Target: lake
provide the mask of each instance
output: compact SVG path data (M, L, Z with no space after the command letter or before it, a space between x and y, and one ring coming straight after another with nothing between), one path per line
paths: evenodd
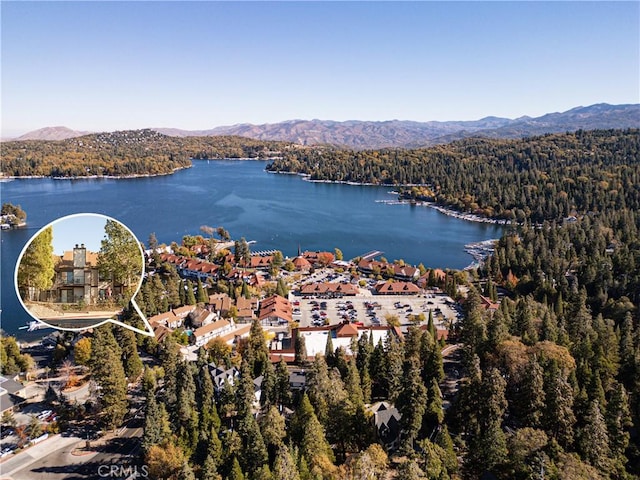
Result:
M2 329L25 340L41 336L42 332L29 334L18 328L30 319L16 298L13 282L13 274L18 255L31 236L41 227L57 218L74 213L90 212L108 215L125 223L145 244L152 231L161 243L179 242L183 236L200 234L200 225L223 226L235 240L241 237L255 241L251 250L280 249L285 256L295 256L299 247L303 250L342 250L346 260L373 250L383 251L387 260L402 259L411 264L423 263L427 267L464 269L473 259L464 252L464 244L499 237L504 227L491 224L474 223L450 217L424 206L385 203L396 199L391 187L363 186L309 182L296 175L269 174L264 171L265 161L218 160L214 161L194 161L194 167L167 176L124 179L17 179L0 184L2 202L18 203L27 213L28 228L0 232L1 248L1 287Z

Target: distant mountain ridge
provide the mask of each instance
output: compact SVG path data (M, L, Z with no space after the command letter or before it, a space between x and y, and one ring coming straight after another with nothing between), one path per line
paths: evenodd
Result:
M58 126L54 127L47 127L32 131L14 139L19 141L24 140L63 140L86 135L92 133L87 131L76 131L63 126Z
M612 105L602 103L584 107L576 107L565 112L550 113L534 118L526 116L514 119L490 116L474 121L434 121L424 122L393 120L385 121L372 121L290 120L272 124L242 124L218 127L206 130L184 130L173 128L152 128L157 132L176 137L233 135L247 137L258 140L282 140L303 145L324 144L357 149L375 149L389 147L401 147L412 148L444 143L474 136L493 138L517 138L548 133L559 133L567 131L601 129L640 128L640 104ZM20 136L17 140L35 139L56 140L83 135L88 132L78 132L62 127L54 127L50 129L43 129Z

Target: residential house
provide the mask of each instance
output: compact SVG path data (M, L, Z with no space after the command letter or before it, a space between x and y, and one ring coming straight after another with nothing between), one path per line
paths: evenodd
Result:
M266 281L262 272L258 271L252 273L251 276L250 276L247 281L248 285L253 286L251 287L261 288L265 285Z
M291 390L300 390L302 391L306 389L306 374L305 370L291 370L289 377L289 385Z
M55 269L54 283L51 289L41 293L41 300L58 303L76 303L83 302L88 305L96 303L100 300L106 300L114 298L123 293L124 289L122 285L114 283L106 279L100 277L98 266L98 253L88 251L84 244L76 245L73 250L64 252L62 256L54 255Z
M204 282L209 279L213 280L217 279L219 266L215 264L198 259L189 259L182 263L181 264L178 272L182 277L195 279L195 280L199 279Z
M230 368L228 369L223 366L218 366L214 363L209 363L207 366L211 375L214 387L215 393L218 394L223 390L225 382L227 382L231 385L234 385L236 379L240 374L239 370L235 367Z
M236 328L232 330L225 334L218 337L225 343L229 345L233 345L237 343L239 339L246 338L250 335L251 324L244 324L242 325L236 325Z
M368 408L373 414L373 420L380 443L384 446L387 451L393 451L397 448L401 430L400 420L402 415L395 406L385 401L375 403Z
M307 259L302 256L297 256L292 262L295 267L297 271L299 271L303 273L308 273L312 269L312 265Z
M208 368L211 375L214 388L216 395L220 394L224 389L226 382L233 386L240 376L240 372L238 368L234 367L227 369L223 366L218 366L214 363L210 363L204 368ZM253 407L259 407L262 393L262 384L264 377L261 375L253 380L254 390L254 398Z
M152 324L151 325L153 329L155 337L158 343L162 343L166 337L171 335L173 332L173 330L161 324Z
M489 298L485 296L480 296L480 306L486 310L493 312L494 312L499 309L500 304L496 302L494 302Z

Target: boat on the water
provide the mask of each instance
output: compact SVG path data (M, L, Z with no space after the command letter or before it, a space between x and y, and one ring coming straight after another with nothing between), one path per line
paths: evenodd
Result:
M22 326L17 329L22 330L26 330L30 332L33 331L46 328L51 328L50 326L46 324L39 321L34 321L27 322L27 325Z

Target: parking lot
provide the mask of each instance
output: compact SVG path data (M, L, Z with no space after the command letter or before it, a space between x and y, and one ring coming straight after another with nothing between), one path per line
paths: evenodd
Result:
M53 410L49 409L42 403L27 404L21 411L13 413L17 425L21 425L25 426L30 424L33 420L33 418L37 419L43 430L47 424L56 420L57 416ZM3 427L0 440L0 458L4 458L12 453L19 445L21 441L14 428L7 428Z
M458 317L458 308L450 298L443 294L397 295L390 296L372 295L370 291L366 290L357 296L348 296L340 298L302 298L292 294L291 299L294 313L293 318L303 327L318 326L329 324L334 325L348 320L353 323L360 322L365 326L371 326L386 325L388 316L396 316L403 327L411 324L410 317L424 315L425 325L431 310L436 327L445 329L449 327L449 322L455 322Z

